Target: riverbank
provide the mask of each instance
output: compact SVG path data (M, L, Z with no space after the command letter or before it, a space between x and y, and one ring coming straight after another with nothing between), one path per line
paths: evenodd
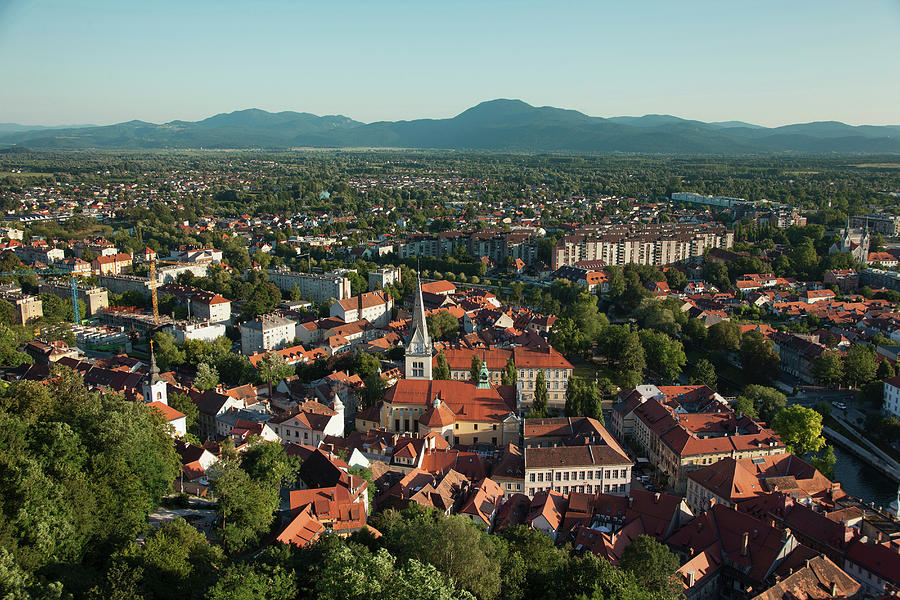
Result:
M831 440L839 444L878 472L896 482L900 482L900 469L884 460L879 456L875 455L872 451L864 447L835 430L829 427L823 427L823 434Z

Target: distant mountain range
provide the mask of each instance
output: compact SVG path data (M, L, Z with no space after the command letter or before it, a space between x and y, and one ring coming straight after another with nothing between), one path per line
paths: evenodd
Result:
M900 126L852 126L833 121L799 124L770 128L737 121L707 123L666 115L602 118L589 116L577 111L548 107L534 107L520 100L498 100L486 101L449 119L423 119L408 121L362 123L343 116L319 116L307 113L288 112L270 113L256 108L217 115L197 122L177 121L161 124L133 121L107 126L83 126L64 128L40 128L0 123L0 147L16 146L37 149L226 149L249 148L278 149L307 147L326 148L399 148L543 152L711 154L780 153L900 153Z

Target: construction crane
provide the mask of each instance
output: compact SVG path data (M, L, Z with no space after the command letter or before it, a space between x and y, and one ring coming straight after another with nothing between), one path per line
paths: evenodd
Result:
M158 303L158 298L157 289L160 285L157 279L156 270L156 260L150 262L149 269L149 275L148 286L151 292L152 312L155 326L158 325L159 316Z
M78 275L71 271L58 269L40 269L38 270L4 271L0 273L0 277L15 277L23 275L64 275L69 276L70 280L71 297L73 312L73 322L77 324L81 321L80 307L78 299Z

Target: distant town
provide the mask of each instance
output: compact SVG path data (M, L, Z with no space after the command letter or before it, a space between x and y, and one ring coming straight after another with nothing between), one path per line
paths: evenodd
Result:
M410 151L40 153L25 150L0 153L0 468L0 593L7 573L21 581L17 598L523 598L788 599L897 597L900 584L900 169L841 158L748 158L720 164L700 159L491 155Z

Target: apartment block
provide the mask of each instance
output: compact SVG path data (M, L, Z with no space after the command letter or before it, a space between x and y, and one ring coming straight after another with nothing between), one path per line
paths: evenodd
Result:
M345 276L310 273L304 273L275 270L270 270L268 279L283 291L291 291L296 284L303 298L319 303L332 299L338 301L346 299L351 296L350 280Z
M720 225L703 224L655 223L588 227L561 238L553 249L551 259L553 270L565 266L573 266L582 261L601 261L608 266L621 266L632 263L652 265L663 265L701 256L710 248L729 248L733 246L733 232Z
M293 343L296 333L296 326L295 322L277 315L271 314L261 316L240 325L242 353L246 355L281 349Z

